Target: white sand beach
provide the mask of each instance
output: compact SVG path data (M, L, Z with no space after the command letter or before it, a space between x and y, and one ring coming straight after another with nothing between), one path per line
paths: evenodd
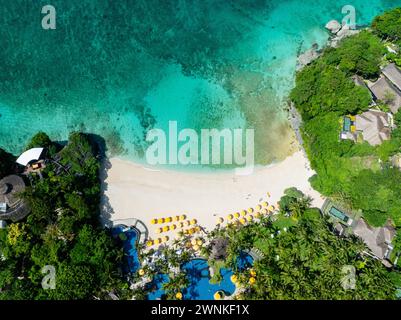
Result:
M225 218L228 214L237 212L243 209L254 207L262 201L267 201L271 204L276 204L282 195L284 190L289 187L296 187L313 198L313 205L320 208L324 201L320 194L311 188L308 180L314 173L309 167L309 162L300 150L282 162L271 166L256 169L252 175L246 176L236 176L234 171L214 174L193 173L164 170L160 171L153 168L146 168L141 165L115 158L109 159L111 167L107 170L103 187L103 218L112 221L134 218L142 221L149 229L149 237L156 238L155 227L150 224L151 219L186 214L189 219L197 219L199 225L209 230L215 227L219 216ZM270 197L266 194L270 192Z

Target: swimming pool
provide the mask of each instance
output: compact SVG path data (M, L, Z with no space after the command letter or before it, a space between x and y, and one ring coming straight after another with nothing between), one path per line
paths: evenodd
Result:
M148 295L148 300L163 300L164 298L165 292L162 287L164 283L168 283L169 279L168 275L164 274L156 274L154 277L152 282L148 284L146 289L150 289L152 290Z
M228 295L234 294L235 286L230 279L234 272L232 269L223 268L219 269L223 280L217 284L211 284L210 281L211 277L209 267L207 260L200 258L196 258L182 265L182 270L186 272L189 282L188 287L183 292L183 300L214 300L214 294L218 291L223 291ZM148 300L155 300L162 299L165 294L164 290L162 288L164 283L169 282L169 276L162 274L157 274L150 285L154 290L148 296ZM236 263L236 268L238 271L242 271L249 267L253 264L253 257L243 251L238 257Z
M122 243L123 248L125 256L125 261L123 269L125 273L135 273L139 269L140 265L137 249L137 242L139 238L139 232L134 228L130 228L120 225L122 226L117 226L112 229L112 234L115 238L119 239Z

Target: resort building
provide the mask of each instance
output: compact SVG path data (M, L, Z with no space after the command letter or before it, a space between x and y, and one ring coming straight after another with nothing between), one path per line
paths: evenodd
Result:
M362 212L360 211L354 212L350 210L346 210L337 203L335 203L327 199L322 208L322 213L328 216L330 221L333 225L333 232L340 236L349 236L354 235L360 238L366 245L369 250L363 252L382 261L383 264L390 267L391 265L390 258L393 248L391 244L396 234L395 228L388 224L384 227L376 228L369 226L361 216Z
M401 105L401 71L394 64L390 64L382 69L382 74L378 81L370 85L369 89L370 89L373 94L375 99L383 102L387 104L393 114L397 113Z
M357 236L361 238L370 250L373 255L377 258L381 260L388 264L390 263L384 260L390 260L390 256L393 249L391 243L395 236L396 232L394 228L388 225L384 227L376 228L372 227L367 224L363 218L360 218L357 222L353 227L353 233Z
M0 220L10 220L14 222L21 220L29 214L30 210L28 206L24 201L20 199L19 195L25 188L25 184L22 178L16 175L10 175L0 180Z
M382 144L384 140L389 140L391 137L391 132L393 125L393 119L392 115L378 110L370 109L370 110L359 115L353 116L346 116L343 120L343 126L341 134L341 139L344 140L348 139L357 142L363 140L369 143L370 145L375 146Z
M383 75L401 92L401 70L393 63L392 63L383 68L382 71Z

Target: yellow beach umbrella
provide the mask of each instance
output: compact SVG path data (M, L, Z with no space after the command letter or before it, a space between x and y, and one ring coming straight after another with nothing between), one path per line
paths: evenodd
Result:
M254 209L253 208L249 208L248 211L249 215L250 214L254 212Z
M235 284L237 283L238 279L238 278L234 273L230 278L231 282Z
M213 298L214 296L214 300L221 300L223 297L222 293L219 291L218 291L214 294Z
M246 224L246 219L244 218L242 218L239 220L241 224Z
M270 199L271 195L269 192L268 193L267 191L267 195Z
M181 221L178 225L179 228L183 228L184 227L184 223L182 222Z
M255 213L255 218L260 218L261 217L261 213L259 211Z
M274 211L274 207L275 206L271 205L268 207L268 211L273 212Z
M158 220L158 224L163 224L165 220L163 219L165 218L159 218Z
M157 224L158 220L156 219L152 219L151 222L152 225Z
M190 248L192 246L190 241L187 241L185 245L186 245L187 248Z
M224 221L225 220L221 217L220 216L217 220L219 224L222 224Z
M175 299L181 300L183 296L181 292L177 292L175 296L177 298Z
M254 277L250 277L249 282L249 284L252 284L256 283L256 278Z
M268 201L267 203L266 201L262 203L263 208L264 207L268 207L269 203L268 205Z
M180 216L174 216L173 219L174 222L178 222L180 220Z
M197 251L201 248L197 245L194 245L193 248L196 252Z
M166 223L168 223L172 222L172 217L167 217L165 220Z
M169 237L168 236L164 236L162 239L164 243L165 242L169 241Z
M197 222L197 220L196 219L192 219L190 222L191 225L195 225Z
M229 221L233 220L234 216L231 214L230 213L227 217L227 218Z
M248 222L251 222L253 219L253 217L251 216L247 216L246 218Z
M201 246L203 243L204 242L200 239L197 240L197 245Z
M192 239L191 242L192 245L196 245L197 244L197 240L196 239Z
M186 219L186 215L181 215L180 218L181 221L184 221Z
M141 277L142 276L145 274L145 271L142 269L139 269L138 273Z
M254 269L250 269L250 275L253 277L257 276L256 275L256 271Z
M154 242L155 245L161 244L159 243L161 242L160 239L155 239Z
M174 230L178 228L177 227L175 224L173 224L170 226L170 230Z
M164 231L162 232L168 232L170 230L169 226L164 226L162 230Z
M265 215L268 214L268 210L266 209L264 209L260 212Z
M240 214L242 215L240 216L244 216L248 213L247 212L246 210L242 210Z
M200 232L201 230L202 229L198 226L197 226L194 228L195 232Z
M163 232L163 228L157 228L155 232L158 234L162 233Z
M147 241L146 245L149 247L153 245L153 241L152 240L148 240L150 241Z
M234 215L234 217L238 219L240 217L240 213L236 212Z
M191 221L188 220L184 221L184 225L187 226L191 225L190 224L190 222Z
M196 232L192 229L189 229L188 232L188 234L192 235L193 234Z
M256 207L256 210L259 211L263 208L262 207L259 203Z

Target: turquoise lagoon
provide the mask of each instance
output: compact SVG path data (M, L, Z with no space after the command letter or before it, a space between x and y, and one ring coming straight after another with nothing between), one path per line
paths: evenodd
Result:
M117 1L95 0L40 0L36 1L14 0L3 3L0 7L0 147L19 153L31 135L40 130L47 132L52 139L65 140L71 130L79 130L102 135L107 141L110 154L117 155L136 161L141 161L146 145L144 138L150 128L167 129L169 120L178 121L179 128L255 128L256 160L258 164L267 164L282 159L291 152L293 137L284 108L287 95L293 85L297 54L316 43L322 48L329 37L323 26L331 19L342 19L341 7L351 4L356 7L358 25L366 25L376 15L389 8L401 5L401 1L357 0L349 1L305 0L301 1L289 0L247 0L162 0L121 0ZM55 5L57 12L57 29L49 31L41 30L41 7L47 4Z

